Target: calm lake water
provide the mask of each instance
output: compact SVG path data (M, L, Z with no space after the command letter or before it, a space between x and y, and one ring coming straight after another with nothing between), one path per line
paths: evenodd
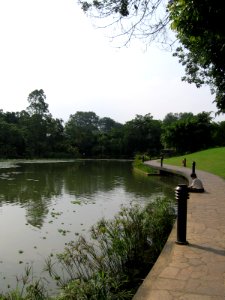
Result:
M1 243L0 254L0 291L6 291L9 285L15 287L17 276L23 273L26 265L31 264L34 270L34 275L41 276L45 260L51 254L62 252L66 243L77 238L79 234L86 234L91 226L97 222L101 217L112 218L120 209L121 205L128 205L132 202L143 204L153 200L157 196L167 196L174 199L174 189L178 183L184 183L184 179L172 176L164 177L147 177L134 172L130 161L104 161L87 160L89 161L57 162L20 162L13 165L0 163L0 239Z

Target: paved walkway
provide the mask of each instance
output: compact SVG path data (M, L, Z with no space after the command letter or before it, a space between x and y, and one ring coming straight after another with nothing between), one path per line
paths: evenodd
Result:
M225 181L219 177L206 172L196 170L197 175L203 182L206 192L202 194L190 193L190 197L188 201L187 224L187 240L190 245L178 245L175 243L176 239L176 223L161 254L154 266L132 300L172 300L176 299L185 300L204 300L225 299ZM164 165L162 169L166 171L183 174L190 180L191 169ZM155 168L160 168L159 162L153 161L145 162Z

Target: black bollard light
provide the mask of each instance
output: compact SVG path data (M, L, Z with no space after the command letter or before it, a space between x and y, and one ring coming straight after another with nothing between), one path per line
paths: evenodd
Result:
M160 162L161 160L161 167L163 167L163 160L164 158L162 154L161 158Z
M192 163L192 174L196 174L195 173L196 162L194 160Z
M177 203L177 239L176 243L182 245L187 245L188 243L186 239L187 223L187 200L189 197L188 188L186 184L180 184L176 187L175 192Z
M184 158L182 162L184 168L185 166L186 168L186 158Z

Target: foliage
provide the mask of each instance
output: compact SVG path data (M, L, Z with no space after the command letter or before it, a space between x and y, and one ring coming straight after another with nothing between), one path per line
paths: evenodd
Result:
M79 150L80 155L84 157L89 157L91 154L93 145L96 143L96 134L98 130L98 125L99 117L93 112L84 112L78 111L78 112L72 115L71 114L69 120L67 123L65 127L65 133L69 142L72 146L74 148L78 148Z
M53 262L51 256L47 261L47 269L51 277L57 280L58 284L62 289L62 294L56 299L91 299L95 300L104 299L130 299L133 294L144 277L150 270L163 247L173 224L175 215L172 205L167 199L160 198L155 201L150 203L144 208L134 205L128 208L122 208L119 214L112 220L106 221L104 218L91 228L91 239L80 236L79 240L75 242L70 242L63 253L57 255L57 260ZM64 273L60 276L56 270L60 268Z
M168 113L165 117L163 121L153 119L152 114L139 115L124 124L121 124L108 117L99 118L94 112L85 112L79 111L71 115L68 121L64 124L62 120L53 118L48 109L48 105L45 101L46 97L43 90L36 90L29 95L30 105L27 109L20 112L4 112L0 109L0 158L134 158L137 153L144 153L152 157L158 157L162 151L163 147L176 149L179 153L191 152L215 146L224 146L224 122L218 123L213 122L209 112L205 112L195 115L191 112L179 113Z
M151 0L147 1L143 0L113 0L115 1L108 0L104 1L94 0L85 1L81 0L79 1L84 12L94 16L97 23L100 19L99 26L104 27L113 27L114 32L116 31L114 37L126 37L125 46L129 43L132 37L136 37L141 38L148 42L157 38L166 39L166 28L169 21L169 15L166 9L167 1L163 0Z
M162 150L162 145L160 140L161 132L161 122L158 120L154 120L150 113L144 116L138 115L133 120L126 122L124 130L124 139L125 147L126 151L134 156L137 152L146 153L150 155L157 155Z
M180 120L184 121L188 120L194 117L194 114L192 112L180 113L170 113L172 112L169 113L164 117L163 122L163 126L164 128L170 125L171 125L177 121L182 121Z
M117 281L116 283L113 277L108 277L103 273L95 275L90 279L88 283L85 281L77 279L70 282L65 286L63 293L55 299L59 300L76 299L89 300L116 300L131 299L132 295L129 291L120 291L120 285L116 287ZM110 293L109 294L109 290L113 290L114 294Z
M211 121L210 113L202 112L195 116L192 114L188 114L172 122L168 126L164 126L163 133L161 137L162 141L166 148L175 148L178 153L193 152L198 150L205 149L211 147L213 143L212 138L212 133L213 127Z
M105 117L101 119L93 112L83 112L79 111L74 114L70 115L69 121L65 124L65 134L67 142L70 145L71 149L77 149L78 155L83 158L95 156L100 157L112 157L115 155L121 155L121 151L122 147L121 142L121 132L123 128L123 125L114 121L114 120Z
M46 114L48 113L48 104L44 101L46 100L46 96L43 90L42 89L40 90L35 90L29 94L28 98L28 102L31 104L27 107L27 111L31 114L41 115L42 117Z
M122 128L122 124L119 123L108 117L104 117L100 119L99 120L98 125L100 132L106 133L110 133L111 130L116 129L120 129Z
M25 273L20 277L22 278L17 278L17 285L16 289L3 295L4 294L0 294L0 300L47 300L48 296L46 295L46 291L44 287L44 284L41 279L35 279L33 275L33 271L31 266L29 266L25 268Z
M125 37L125 45L127 45L133 37L144 39L145 42L158 41L162 43L168 42L170 33L168 29L170 24L170 29L175 32L177 40L179 43L174 55L178 57L181 64L185 66L185 76L181 79L191 83L195 83L197 87L207 84L211 87L212 93L215 93L215 101L219 112L225 112L225 42L225 31L224 26L222 26L225 13L225 8L222 1L206 0L195 0L191 1L187 0L173 0L169 1L159 0L113 0L79 0L83 11L94 17L98 26L104 28L113 27L114 37L120 38ZM175 44L175 40L174 42L169 44Z
M0 157L7 158L16 158L22 156L22 155L24 151L24 145L25 143L24 138L22 134L17 125L13 123L9 123L4 120L0 120Z
M224 146L219 148L213 148L202 151L197 152L167 159L165 159L165 163L168 164L181 166L182 165L182 161L185 156L187 163L187 167L191 168L193 160L194 161L196 162L196 171L201 170L209 172L219 176L225 178L225 163L224 158L225 154L225 150Z
M16 289L4 295L0 295L0 300L45 300L49 299L62 300L76 299L89 300L120 300L131 299L136 290L153 265L164 245L174 223L175 213L172 203L167 199L163 198L159 198L143 207L136 205L132 205L129 207L123 207L116 217L111 220L102 219L90 230L91 238L80 237L78 241L71 241L66 247L63 253L57 255L54 261L51 255L46 261L46 269L61 289L61 293L55 296L49 297L46 292L46 288L42 280L33 278L32 267L26 267L25 274L18 278L18 285ZM60 276L57 271L60 270Z
M214 142L214 145L217 146L225 146L225 121L223 121L219 123L213 123L212 125L213 129L212 134L212 138Z
M70 124L71 122L74 126L79 128L80 129L85 129L93 131L97 130L99 118L94 112L85 112L79 111L74 114L70 115L70 118L68 122Z
M191 83L195 83L197 87L207 84L211 87L211 91L216 94L215 100L219 112L225 112L225 57L225 29L222 25L225 13L225 8L222 2L218 1L208 0L201 1L175 0L174 1L170 1L169 8L171 24L171 28L176 32L176 36L181 44L176 50L174 55L178 57L180 63L185 66L185 71L186 75L181 79Z
M136 155L134 160L133 165L134 169L140 170L140 171L145 173L146 174L155 174L156 172L156 170L145 164L144 165L144 161L149 160L150 158L150 157L144 154L145 155Z

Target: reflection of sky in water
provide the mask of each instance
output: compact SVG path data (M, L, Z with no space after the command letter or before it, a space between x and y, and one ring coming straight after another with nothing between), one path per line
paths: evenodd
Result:
M15 276L22 273L27 263L33 263L35 272L38 276L42 271L45 259L52 253L58 253L63 251L65 244L72 240L76 239L79 234L87 234L90 227L103 217L110 219L119 211L122 204L127 205L132 202L139 203L145 203L172 190L175 183L169 184L169 179L161 183L159 178L155 179L137 175L131 172L128 164L117 165L115 169L113 165L101 163L87 168L72 165L73 170L66 165L61 167L55 172L54 167L42 167L41 169L23 166L22 171L15 170L11 171L4 170L0 175L0 238L1 242L0 259L0 290L5 290L8 284L15 284ZM89 175L85 172L90 170Z

